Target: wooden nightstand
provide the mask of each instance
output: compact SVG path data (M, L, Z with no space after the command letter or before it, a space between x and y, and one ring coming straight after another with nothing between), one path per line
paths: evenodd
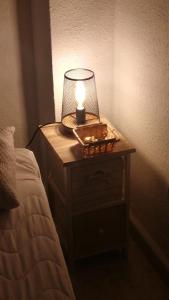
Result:
M47 167L48 179L48 196L51 209L65 255L72 261L79 258L118 248L122 249L127 252L129 199L130 175L130 154L136 150L122 137L122 135L118 132L121 140L114 145L113 153L109 154L101 154L92 158L83 159L80 154L79 147L77 140L72 137L68 137L63 135L60 130L60 125L52 124L41 128L42 135L45 142L45 153L48 163Z

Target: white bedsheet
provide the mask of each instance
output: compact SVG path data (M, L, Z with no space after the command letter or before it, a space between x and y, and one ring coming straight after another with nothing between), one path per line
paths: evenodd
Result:
M16 149L16 154L17 160L16 164L17 170L17 193L20 206L9 211L0 211L0 300L32 300L36 299L49 300L57 300L75 299L71 283L65 263L56 231L51 215L45 191L40 178L40 172L33 154L31 151L24 149Z

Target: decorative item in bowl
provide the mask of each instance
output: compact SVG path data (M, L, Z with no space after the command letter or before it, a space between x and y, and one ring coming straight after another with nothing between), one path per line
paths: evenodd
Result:
M114 143L116 143L119 139L114 129L103 123L99 123L97 124L87 125L76 127L78 128L73 129L73 132L79 143L81 147L81 151L84 158L87 157L92 157L98 154L104 153L108 153L112 152Z

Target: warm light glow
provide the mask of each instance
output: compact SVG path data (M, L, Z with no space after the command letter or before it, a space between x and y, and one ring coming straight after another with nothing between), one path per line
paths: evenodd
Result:
M84 83L81 81L77 81L76 85L75 94L75 98L77 102L77 109L80 110L84 109L85 92L85 90Z

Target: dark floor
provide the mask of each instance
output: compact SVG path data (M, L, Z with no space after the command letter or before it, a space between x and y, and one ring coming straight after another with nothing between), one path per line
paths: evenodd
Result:
M84 260L76 264L75 270L71 276L73 285L77 299L78 300L124 300L164 300L169 299L169 287L164 282L157 271L149 261L133 238L131 238L129 244L129 255L128 260L121 257L118 253L103 255L97 257Z

